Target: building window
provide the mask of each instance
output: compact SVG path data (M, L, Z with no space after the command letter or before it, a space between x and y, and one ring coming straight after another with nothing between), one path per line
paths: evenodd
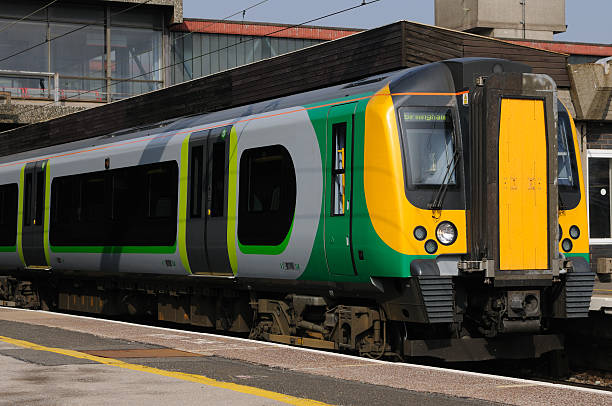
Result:
M611 207L610 191L612 186L611 182L612 176L612 150L588 150L588 193L589 231L591 244L612 244Z
M295 171L292 160L286 148L280 145L275 145L245 150L240 159L239 192L238 239L242 245L261 245L272 246L279 245L288 235L294 216L296 200L296 182Z
M10 92L12 97L26 99L53 99L55 95L54 80L48 73L59 73L58 98L69 100L101 101L115 100L159 89L162 85L162 13L151 7L140 8L125 12L131 5L108 6L64 4L48 7L23 21L17 20L37 7L31 3L25 7L16 3L0 9L0 26L6 27L0 34L0 56L11 56L0 63L0 69L8 71L0 73L0 91ZM105 39L110 33L110 45ZM107 45L111 47L107 56Z

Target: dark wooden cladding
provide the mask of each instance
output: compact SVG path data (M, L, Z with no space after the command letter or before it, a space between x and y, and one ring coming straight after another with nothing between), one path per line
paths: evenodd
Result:
M99 136L119 130L188 115L220 110L350 81L376 74L452 58L479 56L504 58L531 65L536 73L546 73L553 77L560 87L569 87L569 81L565 68L566 56L446 29L409 22L399 22L337 40L229 70L146 94L44 122L0 133L0 157L30 150Z

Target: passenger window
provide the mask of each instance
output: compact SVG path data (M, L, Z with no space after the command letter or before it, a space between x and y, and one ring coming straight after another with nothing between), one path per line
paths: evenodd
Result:
M280 244L286 237L293 221L296 201L296 182L295 171L292 160L286 148L280 145L269 146L245 150L240 160L238 234L239 242L245 245L267 245L272 246Z
M345 122L332 125L332 138L333 142L332 149L332 203L332 215L344 215L345 209L345 169L346 149L345 151L346 140L347 124Z
M64 246L170 246L176 243L178 184L178 167L175 161L165 162L55 178L51 185L51 225L49 235L51 245Z
M172 216L173 212L173 199L172 190L167 188L166 186L172 183L168 169L164 167L160 167L147 171L148 217L151 218L167 218Z
M210 217L220 217L224 215L225 179L225 141L220 141L213 144L212 159L211 190Z
M0 246L14 246L16 243L17 221L17 215L18 189L17 184L0 185Z
M36 174L36 191L35 212L34 225L43 226L44 205L45 185L45 174L44 169L38 169L38 171Z
M196 146L192 148L191 157L191 207L190 212L192 218L200 218L202 210L202 191L203 169L203 146Z
M32 173L26 173L25 176L24 194L23 217L23 225L28 227L31 223L32 219L32 211L31 207L32 191L33 186L32 183Z

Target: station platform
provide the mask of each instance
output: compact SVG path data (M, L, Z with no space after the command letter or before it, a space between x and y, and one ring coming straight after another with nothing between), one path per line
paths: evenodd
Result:
M600 311L608 315L612 315L612 281L602 281L597 278L594 286L593 295L591 300L590 311Z
M553 404L612 405L612 392L411 364L376 360L211 334L140 325L64 314L6 308L0 309L0 405L19 404L138 404L277 405L315 405L338 404L349 405L398 404L441 405L485 405L499 403L520 405Z

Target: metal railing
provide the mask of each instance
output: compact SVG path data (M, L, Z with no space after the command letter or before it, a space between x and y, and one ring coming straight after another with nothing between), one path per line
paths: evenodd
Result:
M40 93L39 97L45 97L45 93L49 92L49 99L52 93L53 95L53 99L56 104L60 100L59 79L59 74L50 72L36 72L24 71L0 70L0 78L15 78L19 79L26 78L31 78L36 79L47 78L50 84L52 77L53 79L53 90L44 88L19 87L5 86L0 86L1 90L10 92L14 97L27 98L34 97L30 94Z

